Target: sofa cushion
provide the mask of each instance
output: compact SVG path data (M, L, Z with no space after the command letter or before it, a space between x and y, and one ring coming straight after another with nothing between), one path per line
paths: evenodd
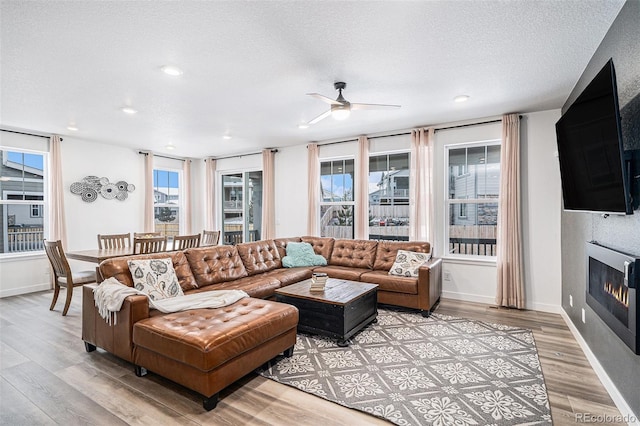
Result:
M301 238L299 237L291 237L287 238L279 238L274 240L274 242L278 250L280 259L282 259L285 255L286 257L286 247L289 242L301 242Z
M378 241L374 266L373 270L380 270L389 271L396 258L398 250L404 250L425 253L429 253L431 249L429 242L397 241Z
M274 294L275 290L281 287L280 281L275 276L268 276L269 272L265 274L260 274L252 276L249 276L226 282L219 283L201 287L187 292L187 294L199 293L204 291L219 290L243 290L251 297L265 299L272 297Z
M282 260L282 264L285 268L296 267L306 267L327 265L327 260L322 256L315 254L315 253L311 244L304 242L289 242L286 249L287 255Z
M132 287L133 281L127 261L131 260L148 259L171 258L178 281L183 291L195 288L198 286L184 252L183 251L148 254L113 258L103 261L99 266L100 273L105 278L113 277L123 284Z
M160 300L184 295L183 291L179 284L175 271L173 267L171 258L166 257L158 259L146 259L130 260L127 262L133 279L133 285L135 289L144 293L152 300Z
M230 360L250 351L271 339L297 326L298 312L295 307L276 302L246 298L231 305L216 309L198 309L178 312L139 321L133 326L133 340L136 345L169 358L194 367L201 371L206 372L223 365Z
M312 268L306 267L299 267L295 268L286 268L276 269L263 274L263 276L277 279L280 283L281 288L282 287L302 281L311 278L312 274Z
M348 267L342 266L329 265L327 266L322 266L314 268L312 272L319 272L326 273L329 277L334 278L343 279L353 281L361 281L360 277L364 273L370 271L369 269Z
M377 245L377 241L363 240L336 239L334 243L333 248L329 261L329 265L353 267L358 268L372 269L374 264Z
M431 255L430 253L424 253L402 250L398 250L396 259L389 272L390 275L404 276L409 277L418 277L418 269L430 259Z
M334 243L335 240L333 238L325 237L319 237L305 236L301 237L301 241L310 243L314 249L315 253L322 256L327 260L330 258Z
M241 258L235 246L224 245L222 246L210 246L185 250L185 254L199 288L200 287L230 281L245 277L248 275Z
M274 241L272 240L263 240L259 241L239 244L236 247L249 276L269 271L281 267L282 265L280 256Z
M418 279L413 277L405 277L390 275L385 271L372 271L363 273L360 277L360 281L369 283L378 284L378 291L392 292L397 293L416 294L418 293L417 284Z

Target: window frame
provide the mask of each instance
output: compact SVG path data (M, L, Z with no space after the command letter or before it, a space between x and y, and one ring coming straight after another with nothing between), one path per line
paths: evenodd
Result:
M155 209L159 207L178 208L178 214L177 218L178 222L178 230L176 235L180 235L184 233L184 187L183 170L177 168L162 166L153 166L154 181L156 171L159 171L171 173L176 173L178 176L178 204L172 204L167 202L163 203L156 203L156 197L155 193L156 189L156 184L153 185L154 216L154 231L156 231L156 224ZM173 235L167 237L173 238ZM167 235L164 232L163 235Z
M324 206L351 206L352 223L351 226L351 239L353 239L355 235L355 223L357 219L355 216L355 204L356 206L355 193L356 185L358 184L356 176L356 161L354 155L343 155L339 156L334 156L319 159L319 181L320 189L318 205L318 210L316 213L318 216L318 235L322 236L322 210ZM343 168L344 166L344 161L353 160L352 189L351 201L344 200L340 201L328 201L326 203L323 199L322 174L322 167L323 163L332 163L336 161L343 161ZM334 172L330 175L333 176Z
M374 152L369 153L368 161L370 166L371 159L375 157L387 157L387 169L389 169L389 156L405 154L407 155L408 164L407 169L409 173L408 178L408 184L409 198L411 194L411 189L413 184L412 180L411 161L411 149L406 149L402 150L397 150ZM369 177L371 173L370 167L369 165L368 177L364 188L367 192L367 212L369 212L371 205L369 195ZM407 214L408 220L407 226L408 226L410 230L411 216L410 210L411 202L409 200L406 205L409 210ZM370 220L367 220L367 234L370 240L371 229ZM407 242L410 238L410 231L407 236Z
M250 232L255 232L257 229L249 230L249 201L250 201L248 188L249 188L250 173L261 173L263 194L261 194L261 200L264 193L264 172L262 168L254 167L249 168L222 170L216 171L216 181L220 184L217 186L218 194L216 202L220 202L220 206L215 215L219 215L220 231L221 229L220 244L227 244L227 240L225 233L235 231L225 231L225 199L225 187L224 176L241 175L242 201L242 210L241 214L242 220L242 242L249 242L251 238ZM262 234L262 225L257 231L260 237ZM261 205L261 209L260 216L262 212L263 205Z
M483 147L498 146L502 149L502 144L500 139L488 139L490 140L445 144L444 147L443 176L444 174L443 209L444 248L443 259L460 260L484 262L495 262L498 258L495 256L476 254L461 254L451 253L449 249L450 239L450 210L453 205L480 204L494 203L499 205L500 194L495 198L449 198L450 183L449 162L449 152L454 149ZM456 175L458 177L469 174L468 163L466 163L463 168L463 172ZM496 254L497 252L497 239L496 241ZM465 213L469 214L465 207ZM499 171L502 172L502 167Z
M45 151L25 149L2 145L0 151L37 155L42 157L42 179L28 178L12 177L2 182L9 182L13 181L39 183L42 185L42 192L29 191L10 189L2 189L0 201L0 206L3 206L2 210L2 221L0 225L8 230L8 211L4 206L16 206L20 205L25 206L29 209L29 218L42 219L42 239L48 238L49 226L49 187L50 183L49 178L49 153ZM0 259L6 259L37 255L42 255L44 252L44 248L35 250L17 251L8 252L8 238L4 238L2 250L0 253ZM8 200L6 195L42 196L42 200L36 200L32 199L24 200ZM32 217L32 206L40 206L41 217ZM3 155L2 162L3 168L9 162L8 158Z

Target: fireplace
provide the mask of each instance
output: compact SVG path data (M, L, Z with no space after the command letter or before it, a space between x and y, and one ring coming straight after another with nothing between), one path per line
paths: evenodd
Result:
M587 284L586 299L587 303L600 317L636 354L640 354L640 340L637 335L639 322L638 299L638 289L640 281L640 258L610 249L595 243L587 243L586 249L587 257Z

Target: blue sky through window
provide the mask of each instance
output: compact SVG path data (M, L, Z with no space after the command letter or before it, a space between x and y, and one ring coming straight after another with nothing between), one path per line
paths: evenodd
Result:
M154 188L179 188L179 177L178 172L174 172L163 170L157 170L157 168L154 172Z
M7 159L11 162L20 164L24 164L25 166L34 168L39 170L43 170L43 155L39 154L22 153L22 152L7 151Z

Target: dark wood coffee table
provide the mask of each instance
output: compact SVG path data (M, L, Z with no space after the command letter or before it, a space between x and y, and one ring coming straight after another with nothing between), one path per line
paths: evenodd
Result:
M326 283L324 292L310 292L311 281L310 279L275 290L276 301L290 304L296 306L299 310L299 317L298 330L300 331L328 336L337 339L337 344L342 347L347 346L347 340L367 325L375 320L377 316L377 284L357 282L339 279L329 278Z

